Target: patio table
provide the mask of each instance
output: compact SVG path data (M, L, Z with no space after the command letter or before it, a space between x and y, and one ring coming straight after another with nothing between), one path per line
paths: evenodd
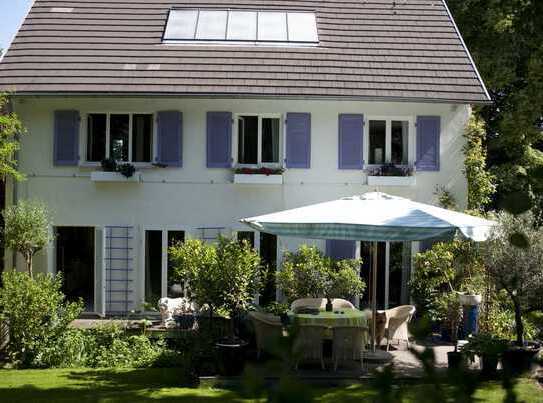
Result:
M341 310L336 310L332 312L321 311L317 314L297 314L291 311L290 310L287 314L291 320L296 320L301 325L321 326L329 328L350 326L367 328L368 324L367 317L367 313L356 309L345 309Z

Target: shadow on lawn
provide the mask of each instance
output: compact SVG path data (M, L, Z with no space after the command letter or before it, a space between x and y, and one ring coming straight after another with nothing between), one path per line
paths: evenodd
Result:
M58 381L66 380L66 386L55 387L55 384L42 387L28 384L16 387L0 388L1 400L7 402L129 402L153 401L168 402L237 402L241 401L235 392L223 390L213 390L209 388L197 388L193 389L183 388L178 368L162 368L149 370L138 369L121 371L104 369L105 370L71 371L59 376Z

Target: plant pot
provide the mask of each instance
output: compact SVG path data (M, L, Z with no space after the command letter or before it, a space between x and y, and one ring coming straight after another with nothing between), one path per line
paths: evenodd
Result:
M495 375L497 371L498 362L499 360L497 355L491 354L483 354L480 356L481 364L481 371L484 376L491 377Z
M178 328L182 330L188 330L193 328L194 326L195 320L195 316L192 314L183 314L179 315L174 315L173 317L175 321Z
M331 312L333 311L333 307L332 300L328 298L327 300L325 310L326 308L326 312Z
M242 340L222 340L216 343L217 354L219 371L220 375L227 376L236 376L241 374L244 368L245 364L246 348L248 343Z
M474 294L459 294L459 301L462 306L477 306L481 304L482 300L482 295Z
M464 360L464 356L461 352L453 351L447 353L448 364L448 368L451 369L459 369L463 366Z
M535 356L540 352L540 344L533 342L525 342L525 346L521 347L517 346L513 346L504 352L502 362L505 371L514 374L519 374L530 370Z

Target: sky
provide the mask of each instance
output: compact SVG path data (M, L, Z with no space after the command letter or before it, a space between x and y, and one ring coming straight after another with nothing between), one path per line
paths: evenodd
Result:
M0 49L6 50L23 20L33 1L31 0L0 0L0 14L1 18L0 27Z

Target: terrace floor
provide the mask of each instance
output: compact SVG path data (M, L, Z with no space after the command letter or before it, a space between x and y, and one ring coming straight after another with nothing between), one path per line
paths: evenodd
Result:
M299 369L299 375L303 378L317 381L327 379L367 379L374 368L383 367L383 364L372 364L368 362L362 371L359 362L345 363L338 367L338 371L333 371L331 363L329 359L326 363L326 369L322 370L319 365L305 364L300 364ZM393 345L390 352L393 358L393 369L397 376L401 378L420 378L423 374L423 370L421 364L412 353L408 351L405 345L395 346ZM447 367L447 352L455 350L451 344L437 343L429 343L422 345L412 344L410 345L420 351L429 348L434 350L436 362L436 368L444 371ZM125 320L83 319L77 319L72 325L78 328L91 328L109 323L114 323L125 327L131 321ZM269 369L265 360L261 361L252 361L256 368L259 368L273 379L275 370ZM151 327L148 331L164 333L169 331L164 329ZM478 367L478 361L471 365Z

